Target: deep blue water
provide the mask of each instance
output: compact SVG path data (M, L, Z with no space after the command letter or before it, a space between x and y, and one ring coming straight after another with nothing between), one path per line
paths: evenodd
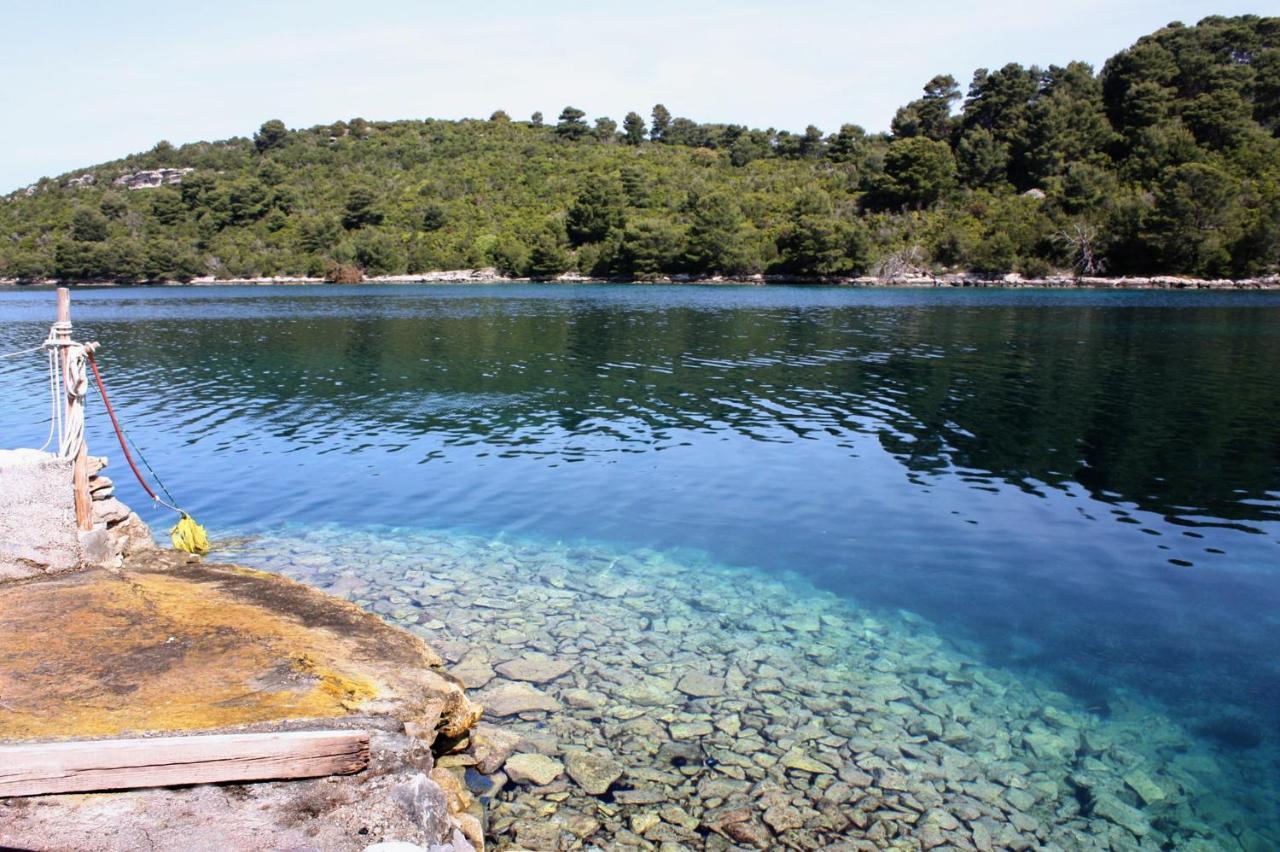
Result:
M216 535L275 530L288 522L404 525L705 551L728 563L794 570L833 591L925 615L996 664L1050 674L1065 690L1102 709L1116 685L1147 693L1225 744L1240 732L1274 739L1280 724L1280 294L1115 292L872 290L834 288L504 285L76 290L76 338L101 341L99 361L126 427L175 496ZM35 355L0 359L0 445L40 446L48 428L42 359ZM39 343L53 313L51 290L0 292L0 353ZM90 406L90 450L110 455L119 493L159 529L169 522L127 477L96 398Z

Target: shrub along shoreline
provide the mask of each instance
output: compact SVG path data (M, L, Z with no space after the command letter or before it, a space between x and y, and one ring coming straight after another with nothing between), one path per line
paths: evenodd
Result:
M214 286L293 286L345 284L400 285L427 284L462 284L483 285L533 283L557 285L592 284L727 286L835 286L857 288L918 288L1033 289L1126 289L1204 291L1243 291L1280 290L1280 275L1240 279L1208 279L1178 276L1053 276L1025 278L1015 273L1001 276L950 273L935 275L908 275L890 279L871 276L811 276L764 274L744 276L700 276L681 274L651 276L641 279L620 276L596 277L567 273L549 278L511 277L491 268L443 271L422 274L367 277L357 281L336 282L320 277L289 276L219 279L208 277L187 280L137 281L99 280L95 281L21 280L0 278L0 287L39 287Z

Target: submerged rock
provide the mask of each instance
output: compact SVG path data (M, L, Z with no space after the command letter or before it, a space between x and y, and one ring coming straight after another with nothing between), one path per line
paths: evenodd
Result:
M540 655L520 658L504 662L496 666L496 671L505 677L519 681L525 681L538 684L546 683L562 676L571 670L576 664L571 660L555 660L549 657Z
M471 656L465 658L449 670L451 674L460 679L467 688L478 689L487 685L496 675L495 671L488 661L478 657Z
M490 687L476 694L476 699L481 702L488 714L499 717L512 716L521 713L535 711L558 711L562 708L559 702L545 693L526 683L520 682L506 682L499 685Z
M1095 796L1092 808L1092 812L1124 828L1136 836L1140 838L1149 833L1151 829L1150 823L1142 812L1135 808L1126 804L1111 794L1102 793Z
M520 742L521 738L517 733L485 723L480 723L470 733L470 750L476 761L476 770L489 775L496 772L513 752Z
M674 685L669 681L661 679L652 679L644 682L629 684L618 691L619 696L635 704L643 706L664 706L674 703L675 697Z
M1123 780L1142 800L1147 806L1163 801L1166 797L1164 790L1160 787L1144 772L1135 768L1124 775Z
M623 766L611 757L579 752L575 752L568 755L566 759L569 776L588 794L596 796L604 795L612 785L623 774Z
M692 672L685 675L677 682L676 687L679 691L693 697L719 697L723 695L725 690L725 683L724 679L701 673Z
M786 753L781 759L782 764L788 768L814 774L833 774L835 770L831 767L806 755L803 750L796 748Z
M564 772L565 766L559 761L541 754L517 754L507 759L503 769L512 780L519 783L530 783L540 786L548 785Z
M804 818L800 811L791 805L776 804L769 807L763 815L763 820L776 832L781 833L804 826Z
M669 732L672 738L678 740L693 739L711 735L714 730L711 724L705 721L672 723L669 727Z

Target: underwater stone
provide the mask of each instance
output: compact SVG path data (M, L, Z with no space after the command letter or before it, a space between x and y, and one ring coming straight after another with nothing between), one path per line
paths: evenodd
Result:
M686 815L758 799L736 830L742 844L805 849L871 849L873 841L852 832L875 832L879 847L904 848L1046 849L1226 848L1233 840L1222 828L1247 816L1223 785L1199 784L1204 777L1221 777L1221 759L1146 704L1116 702L1112 717L1098 717L1036 678L991 669L949 646L926 624L907 629L897 615L879 622L793 582L769 582L761 572L698 564L700 589L688 588L689 566L664 555L621 556L607 582L624 573L631 581L624 596L603 598L596 578L619 554L584 548L581 565L574 548L508 545L449 535L415 541L413 565L433 565L378 578L365 597L401 605L397 592L429 581L440 588L431 598L431 613L464 612L471 618L450 626L455 643L433 633L448 659L508 660L526 655L583 661L550 691L567 709L540 722L530 717L503 722L527 737L519 748L558 757L560 741L572 752L607 747L625 765L628 787L593 800L564 777L545 787L514 789L490 803L490 835L502 848L539 836L516 830L516 822L549 822L562 827L548 842L569 848L573 814L590 812L598 848L705 849L725 852L734 844L727 832L694 837L687 822L666 813L677 801ZM1077 803L1108 795L1124 807L1141 785L1136 766L1164 793L1160 826L1139 839L1115 820L1107 799L1094 813ZM1246 744L1257 736L1246 719L1233 718L1216 724L1215 739ZM324 575L338 577L344 561L366 560L383 545L360 539ZM838 775L790 769L778 758L795 753L840 769ZM771 808L795 808L806 822L776 838L768 831L789 823L762 816ZM720 695L704 695L684 677L694 672L724 674ZM504 587L513 609L474 609L469 600ZM660 753L672 727L704 738L670 742L692 750ZM816 613L820 632L803 631L782 622ZM647 805L659 807L663 823L631 822ZM1089 777L1091 792L1071 795L1070 776ZM809 799L776 798L781 788ZM878 789L873 775L902 790ZM1090 755L1074 751L1082 740Z
M676 684L676 688L687 695L694 697L718 697L723 696L725 688L724 679L697 672L692 672L683 676Z
M613 798L616 803L627 805L641 805L661 803L668 801L673 797L661 787L641 787L631 790L614 791Z
M782 804L775 804L766 809L763 819L774 831L780 833L802 827L804 823L804 819L801 813L797 808Z
M561 830L559 826L540 820L521 820L514 823L513 827L517 843L520 848L545 852L558 852L561 848Z
M992 836L984 822L976 822L972 824L972 840L975 848L980 852L993 852L993 841Z
M802 749L795 748L784 754L780 761L785 767L813 774L833 774L835 769L806 755Z
M651 811L645 811L630 816L630 826L632 831L639 835L644 835L662 821L659 815Z
M503 768L511 780L521 783L530 783L540 786L548 785L558 777L565 769L564 763L541 754L517 754L507 759Z
M493 716L504 717L532 711L546 711L555 712L561 709L560 703L550 696L523 682L505 682L495 687L490 687L476 694L476 698L483 704L486 712Z
M669 805L659 809L659 814L665 821L690 831L696 829L701 822L678 805Z
M513 752L521 739L520 734L485 723L480 723L470 733L470 750L476 761L476 768L482 773L491 774L499 768Z
M645 706L665 706L674 703L675 697L673 686L669 680L654 679L646 682L627 685L618 691L619 696L635 704Z
M742 725L741 718L736 715L719 719L715 721L715 727L731 737L736 737L741 730Z
M623 773L623 766L611 757L579 752L575 752L568 755L566 759L569 776L588 794L597 796L604 795L610 787Z
M1042 711L1041 715L1048 722L1056 727L1063 728L1079 728L1080 724L1075 717L1051 706L1047 706Z
M839 770L839 777L845 782L856 788L864 789L873 785L875 779L869 774L862 771L852 764L847 764Z
M472 656L465 658L459 663L450 669L450 673L461 680L466 687L476 689L486 686L497 674L487 661L481 658Z
M1166 796L1164 790L1160 787L1145 773L1138 769L1134 769L1123 776L1124 783L1134 790L1147 806L1164 800Z
M1057 761L1063 759L1075 750L1075 746L1065 738L1051 733L1046 730L1036 730L1029 733L1024 733L1022 738L1024 745L1030 749L1038 758Z
M811 633L815 633L821 630L821 624L819 618L815 615L811 613L802 613L783 620L782 623L788 629L796 632Z
M1092 812L1122 827L1138 837L1142 837L1150 832L1151 827L1146 817L1138 810L1126 804L1110 794L1104 793L1095 796Z
M1028 810L1035 805L1036 797L1031 793L1025 790L1011 788L1006 791L1004 795L1007 802L1018 811L1024 811Z
M929 824L924 826L914 833L915 839L919 841L922 849L929 850L944 845L948 841L936 825Z
M573 661L553 659L543 655L531 655L504 662L495 667L497 672L510 679L542 684L560 677L572 669L576 665Z
M577 811L565 809L558 812L554 817L554 821L562 825L568 831L580 840L587 838L599 831L602 825L598 819Z
M714 729L710 723L703 721L687 722L672 723L669 727L671 738L679 740L692 739L711 735Z
M605 705L606 701L604 695L579 688L566 690L561 694L565 703L576 709L596 709Z

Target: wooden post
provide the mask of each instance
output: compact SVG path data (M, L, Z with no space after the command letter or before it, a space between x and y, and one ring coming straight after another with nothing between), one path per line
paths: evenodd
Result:
M71 390L72 385L69 381L67 350L71 340L70 293L69 288L59 287L57 291L57 313L55 327L55 337L60 344L58 351L64 386L68 389L65 402L66 422L71 422L73 411L84 404ZM93 529L91 502L88 485L87 462L87 443L81 440L73 465L74 506L78 530L87 532Z
M56 292L57 296L57 313L56 320L59 325L56 330L61 341L70 341L70 290L65 287L59 287Z

